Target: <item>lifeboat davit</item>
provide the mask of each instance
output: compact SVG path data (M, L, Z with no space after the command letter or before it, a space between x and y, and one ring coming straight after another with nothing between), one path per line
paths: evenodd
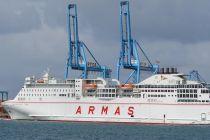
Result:
M120 88L125 89L133 89L134 87L134 85L132 84L124 84L120 85Z
M97 84L86 84L85 87L85 89L96 89L97 88Z
M44 83L44 80L42 79L40 79L35 82L39 83Z

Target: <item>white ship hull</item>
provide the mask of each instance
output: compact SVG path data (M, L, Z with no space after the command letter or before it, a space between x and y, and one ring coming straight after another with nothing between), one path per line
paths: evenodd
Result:
M3 104L5 109L7 110L12 119L43 120L63 121L67 121L104 122L116 122L139 123L149 123L172 124L210 124L210 104L172 104L150 103L140 103L134 100L130 101L125 99L119 100L119 102L102 101L98 101L93 99L90 100L86 99L81 99L80 101L74 100L76 101L56 102L16 102L12 100L8 101Z

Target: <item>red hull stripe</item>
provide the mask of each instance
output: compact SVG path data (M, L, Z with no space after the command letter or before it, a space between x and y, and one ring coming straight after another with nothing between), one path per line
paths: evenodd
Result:
M173 126L188 125L203 125L201 124L191 124L185 123L187 124L183 123L184 124L180 123L159 123L143 122L121 122L105 121L84 121L68 120L35 120L38 121L55 122L59 122L57 123L61 122L62 124L62 122L77 123L88 123L103 124L118 124L133 125L160 125ZM12 119L8 120L11 121L12 121ZM19 120L23 120L25 119L21 119ZM31 120L26 120L29 121Z
M35 104L39 103L37 104L41 103L46 104L50 103L55 104L63 104L67 103L72 104L103 104L101 105L108 104L117 104L115 105L122 104L137 105L151 104L152 105L209 105L210 107L210 104L170 104L162 103L164 104L156 103L109 103L103 102L105 103L91 102L16 102L12 101L8 103L26 103L31 104Z

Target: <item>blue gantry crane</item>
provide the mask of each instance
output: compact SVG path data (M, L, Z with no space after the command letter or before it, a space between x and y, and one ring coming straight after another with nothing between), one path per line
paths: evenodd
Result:
M158 70L158 65L153 65L149 59L148 58L146 54L143 50L142 48L137 41L132 38L131 31L130 11L129 6L129 1L121 1L120 4L120 16L121 36L121 47L120 56L118 61L117 70L117 77L119 81L120 79L120 71L121 69L125 69L132 70L132 71L129 76L127 81L124 83L126 83L132 78L130 77L134 78L132 80L133 83L139 83L140 81L140 72L142 71L146 71L157 72ZM145 57L148 62L149 63L144 64L141 60L142 57ZM142 55L140 58L139 54L139 51L141 51Z
M101 77L106 78L110 78L111 74L111 69L110 69L105 66L101 66L85 44L85 43L79 40L78 27L77 11L77 7L76 4L69 4L68 7L68 17L67 21L68 27L68 39L69 49L67 63L66 69L65 78L68 78L69 68L70 68L73 70L81 70L82 72L81 76L79 77L84 79L88 78L89 72L99 72ZM92 58L93 62L88 62L86 55L88 54Z
M189 80L196 81L203 83L207 83L206 82L202 76L201 76L197 70L192 70L189 74Z

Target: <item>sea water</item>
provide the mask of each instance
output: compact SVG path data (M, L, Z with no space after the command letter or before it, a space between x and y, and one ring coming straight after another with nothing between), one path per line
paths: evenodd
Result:
M109 123L86 123L58 122L36 121L20 121L4 120L0 120L0 140L210 140L210 125L149 125L137 124Z

